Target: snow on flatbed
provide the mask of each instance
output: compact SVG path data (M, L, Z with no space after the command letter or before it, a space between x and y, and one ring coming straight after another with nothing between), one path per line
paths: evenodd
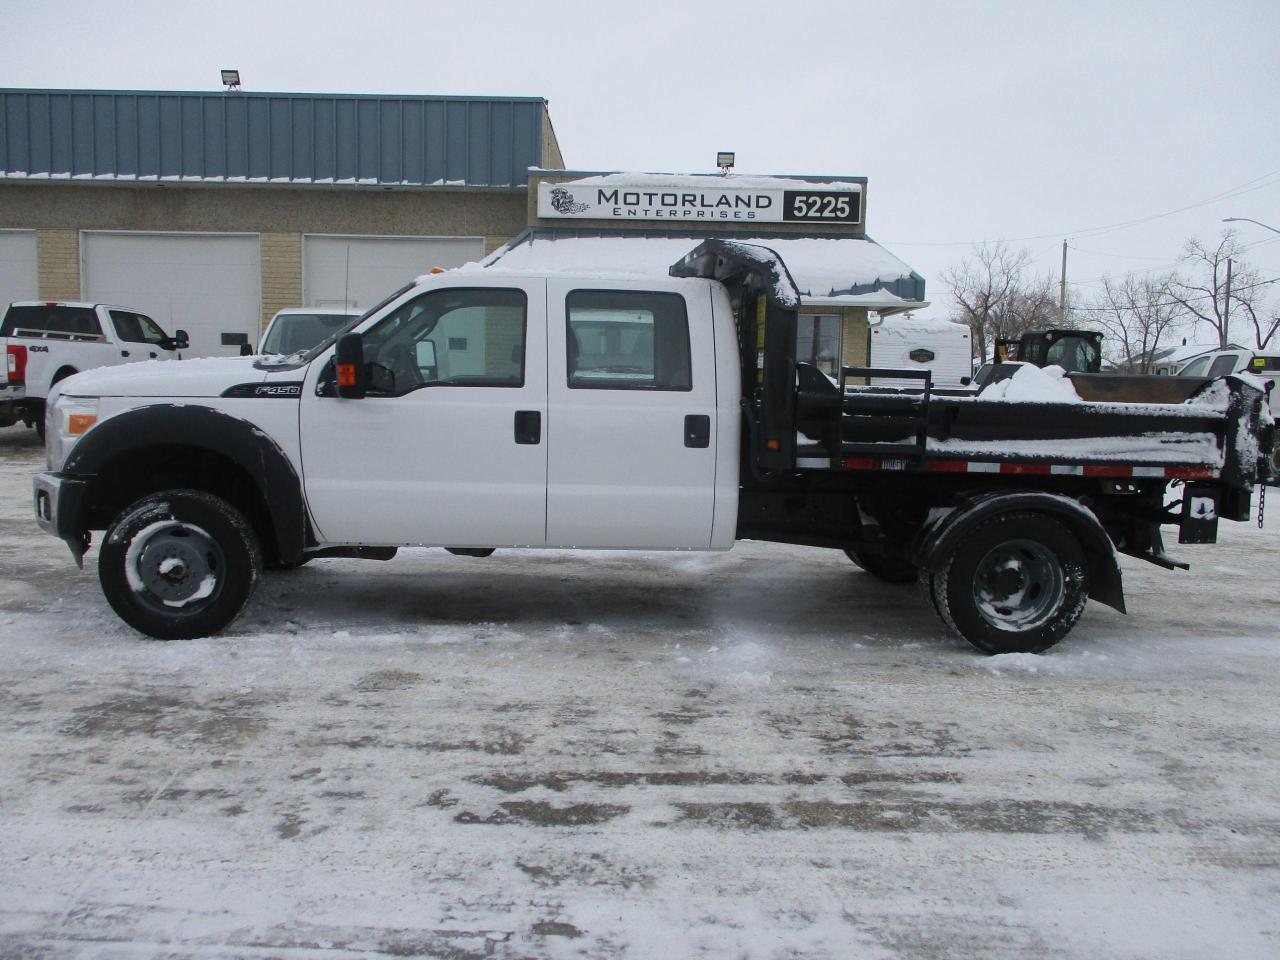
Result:
M1223 522L1219 546L1170 548L1195 564L1188 574L1125 562L1131 617L1091 604L1071 637L1046 655L985 658L945 633L912 589L884 587L831 551L746 542L725 555L501 552L486 560L415 550L387 564L335 560L268 577L244 617L219 639L166 643L144 640L116 619L99 593L91 552L85 572L29 519L30 478L42 462L31 431L0 430L0 626L6 665L0 676L0 955L54 957L893 957L1274 957L1280 950L1274 907L1280 882L1280 652L1275 601L1280 532Z

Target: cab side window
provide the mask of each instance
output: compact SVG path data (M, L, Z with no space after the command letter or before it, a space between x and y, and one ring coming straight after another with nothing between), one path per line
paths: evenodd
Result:
M1180 371L1180 376L1204 376L1211 359L1210 357L1203 357L1193 361Z
M574 389L617 389L663 391L688 391L692 389L687 312L683 296L675 293L577 290L566 297L567 331L567 385Z
M364 336L364 353L370 394L398 396L423 387L451 386L521 387L524 383L527 301L523 290L480 288L431 291L401 306Z
M1208 372L1207 376L1214 378L1229 375L1234 371L1238 358L1232 354L1226 354L1216 358L1213 362Z
M128 342L161 344L166 337L150 318L138 313L112 310L110 316L118 338L122 341Z

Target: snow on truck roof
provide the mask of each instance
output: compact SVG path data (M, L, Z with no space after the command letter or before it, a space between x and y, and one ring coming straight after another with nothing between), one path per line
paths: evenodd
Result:
M912 268L873 241L859 238L757 238L733 236L720 239L768 248L780 256L795 282L805 306L858 306L888 312L927 307L927 301L909 300L883 288L854 293L854 288L887 285L912 276ZM475 263L458 268L465 271L490 268L518 273L567 274L578 276L637 277L669 276L670 267L695 248L706 237L604 236L547 236L533 231Z

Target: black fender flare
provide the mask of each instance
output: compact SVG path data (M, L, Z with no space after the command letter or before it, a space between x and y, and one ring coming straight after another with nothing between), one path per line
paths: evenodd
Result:
M200 404L160 403L127 411L100 422L75 444L60 473L79 480L97 478L108 462L122 455L158 446L180 446L207 451L226 457L246 471L267 504L281 559L292 562L301 558L304 547L312 540L301 479L282 449L254 423ZM83 509L75 522L83 533L86 522Z
M1126 614L1122 573L1114 545L1096 515L1085 504L1064 495L1039 491L991 491L964 498L948 513L922 530L913 549L916 563L923 569L939 573L959 542L980 524L997 515L1010 512L1031 511L1045 513L1064 523L1079 540L1089 562L1090 598Z

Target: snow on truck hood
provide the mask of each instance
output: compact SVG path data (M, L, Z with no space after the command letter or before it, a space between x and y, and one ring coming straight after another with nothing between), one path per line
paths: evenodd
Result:
M60 394L66 396L193 397L217 397L229 387L241 383L253 383L265 380L270 372L255 366L256 357L224 357L169 361L146 361L94 369L76 374L58 384Z

